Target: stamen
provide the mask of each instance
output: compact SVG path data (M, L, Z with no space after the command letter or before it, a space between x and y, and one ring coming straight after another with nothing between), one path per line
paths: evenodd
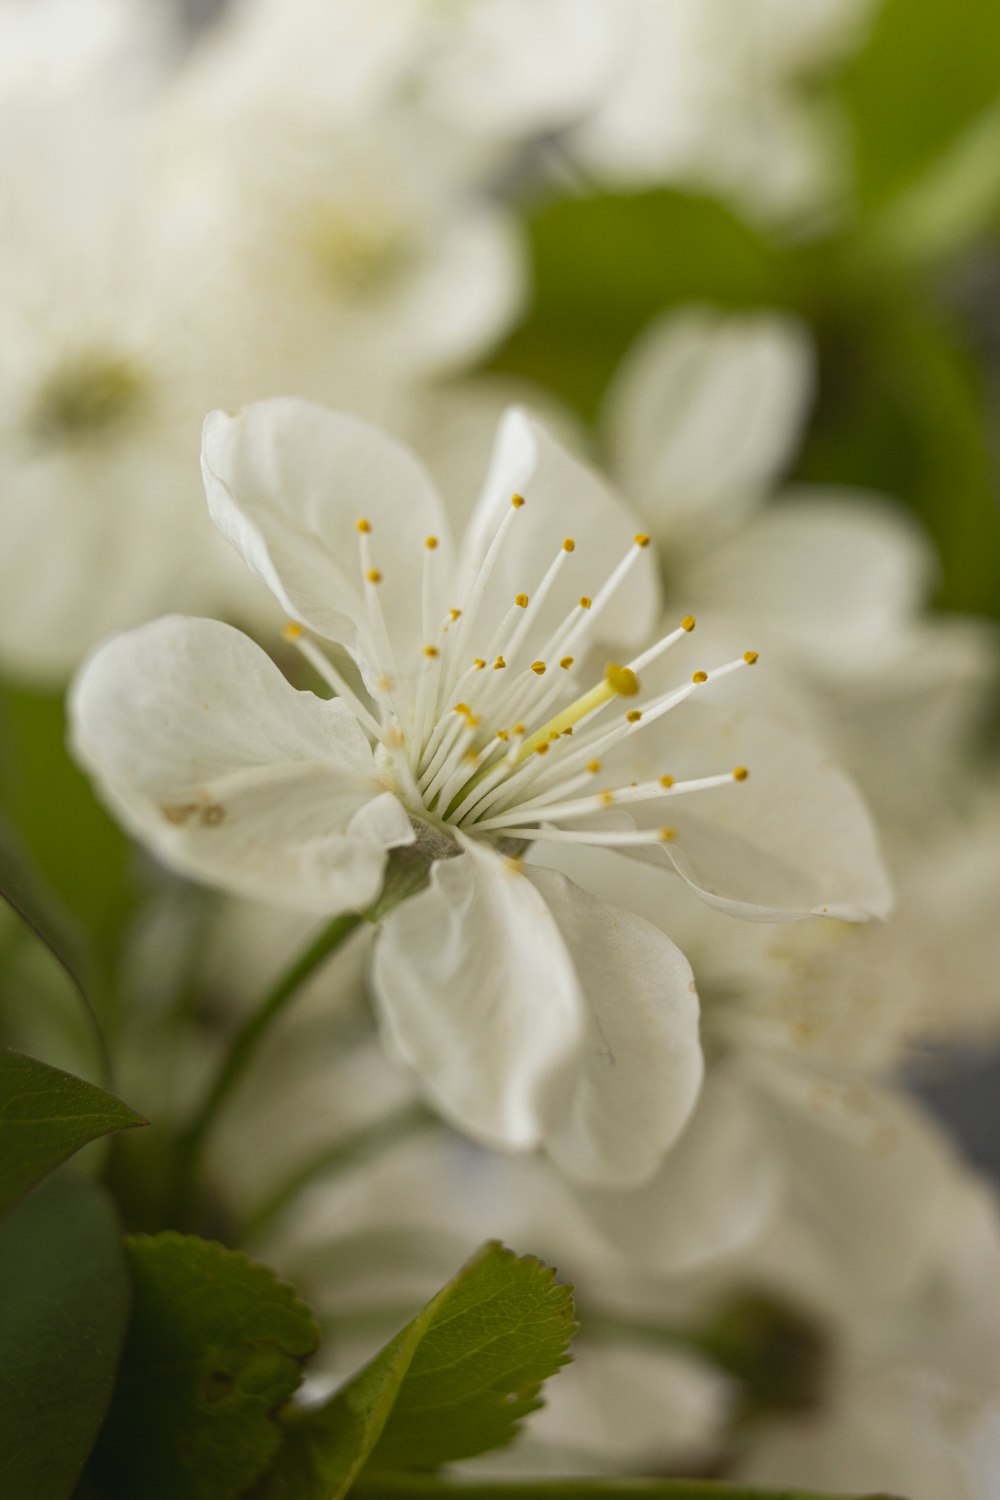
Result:
M421 607L422 631L425 641L430 641L435 633L435 621L434 554L438 548L438 539L434 536L427 536L425 543L422 570Z
M355 523L359 537L359 551L375 659L373 664L378 670L377 684L380 705L384 703L390 715L398 720L400 716L392 697L392 685L400 676L378 595L378 587L382 580L382 573L373 565L370 548L371 524L366 518L361 518Z
M653 831L637 830L626 830L602 832L565 830L548 828L514 828L505 829L507 836L531 841L573 843L610 847L631 847L655 845L672 842L676 836L674 828L666 827Z
M490 831L535 818L564 819L590 815L607 807L654 801L732 785L734 778L732 772L676 782L669 777L602 791L589 796L570 800L556 800L556 796L564 797L574 784L580 784L580 776L522 803L512 806L491 818L479 821L476 826L482 831Z
M295 622L289 622L282 630L283 637L295 646L328 686L350 706L352 712L361 724L377 741L384 742L384 729L321 650L305 636L303 627Z
M515 493L511 499L511 508L504 513L481 564L468 596L459 643L463 653L467 647L468 640L504 541L516 515L525 504L524 497Z

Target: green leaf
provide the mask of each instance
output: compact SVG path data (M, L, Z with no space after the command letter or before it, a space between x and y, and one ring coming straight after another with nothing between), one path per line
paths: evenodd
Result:
M73 1491L108 1406L127 1320L129 1288L120 1232L111 1202L100 1187L66 1174L30 1195L0 1225L0 1494L21 1500L65 1500Z
M27 1056L0 1047L0 1215L61 1163L89 1142L109 1132L147 1124L145 1119L119 1100L86 1081Z
M736 307L786 303L791 293L781 254L765 237L712 199L663 190L631 196L600 196L557 202L542 209L530 224L535 299L528 319L497 354L491 367L543 382L590 419L611 373L632 339L659 312L672 305L701 300Z
M917 183L1000 98L1000 33L994 0L884 0L877 11L867 44L850 62L842 74L843 95L851 125L858 197L864 209L881 209Z
M100 804L89 781L67 753L65 706L61 695L45 694L0 682L0 752L3 774L2 816L31 849L46 884L87 933L104 960L114 957L123 922L136 898L132 848L125 834ZM100 998L92 987L92 999Z
M346 1493L362 1470L429 1469L506 1444L515 1437L521 1418L540 1405L540 1384L568 1361L568 1346L574 1330L571 1288L555 1283L555 1272L533 1257L519 1257L495 1242L486 1244L369 1365L323 1407L294 1422L276 1468L261 1491L265 1500L335 1500Z
M84 932L46 887L33 866L26 851L8 831L0 827L0 895L48 950L67 976L78 995L97 1045L103 1075L106 1081L110 1073L110 1065L102 1031L91 999L103 987L99 961Z
M900 286L894 301L883 295L878 308L859 300L855 306L842 305L838 319L821 330L821 398L796 477L812 482L872 487L907 503L929 529L943 561L940 600L946 607L1000 615L1000 511L996 503L994 462L989 443L988 398L982 374L954 329L922 305L917 295Z
M171 1233L130 1237L126 1246L133 1279L133 1312L112 1409L94 1460L93 1478L110 1500L232 1500L251 1485L276 1452L283 1437L277 1414L301 1382L301 1362L315 1349L319 1335L311 1315L289 1286L242 1254L198 1238Z

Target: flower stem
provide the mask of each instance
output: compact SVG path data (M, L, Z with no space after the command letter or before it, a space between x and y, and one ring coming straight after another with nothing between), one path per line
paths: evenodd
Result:
M190 1204L199 1158L209 1132L268 1029L302 985L328 956L338 948L365 919L360 913L345 913L334 918L303 952L245 1021L233 1039L197 1112L177 1141L176 1172L172 1217L178 1219L185 1217Z
M366 1473L361 1473L351 1492L372 1500L850 1500L850 1497L812 1491L750 1487L741 1483L681 1478L597 1478L505 1481L501 1480L468 1482L443 1480L431 1475ZM879 1493L860 1496L854 1500L893 1500L890 1496Z

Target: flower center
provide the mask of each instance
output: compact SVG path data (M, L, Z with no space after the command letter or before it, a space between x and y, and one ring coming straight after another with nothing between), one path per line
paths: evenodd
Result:
M359 201L356 205L327 204L314 208L304 231L305 246L310 259L326 288L337 296L352 299L370 297L380 292L404 270L412 255L412 246L401 225L376 206Z
M665 768L655 778L596 789L606 754L650 726L707 685L758 660L753 650L709 670L699 670L675 688L652 695L644 693L640 674L696 628L690 614L627 664L609 663L595 680L579 680L602 611L621 589L650 538L638 533L597 593L583 594L556 625L540 637L540 611L555 582L577 552L574 539L566 537L531 593L519 592L487 640L481 617L498 557L526 502L514 494L461 607L441 608L437 538L426 538L421 569L424 644L419 668L403 678L395 657L379 599L385 580L377 563L371 522L362 517L356 524L359 566L368 616L367 680L372 686L366 703L296 622L284 632L353 711L391 769L398 793L416 816L437 826L488 838L584 842L620 846L672 841L673 828L572 827L609 809L663 803L688 793L745 782L749 773L743 766L677 781Z
M33 436L45 443L75 443L119 427L132 417L147 393L147 382L143 372L126 358L93 351L78 354L53 370L37 390L27 424Z

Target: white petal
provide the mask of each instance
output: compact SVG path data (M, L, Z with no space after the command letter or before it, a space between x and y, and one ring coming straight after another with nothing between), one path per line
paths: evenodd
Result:
M730 314L701 306L668 313L650 326L630 349L609 387L603 416L614 470L626 494L644 508L651 530L668 552L674 539L691 544L691 528L715 517L733 521L765 494L790 458L812 391L812 357L805 329L789 317L775 313Z
M878 496L816 489L791 494L751 521L738 535L707 552L684 581L694 608L706 613L718 608L762 629L754 645L766 651L768 636L775 637L783 650L838 673L871 670L898 646L898 633L929 593L935 568L928 544L911 520Z
M88 661L76 682L71 699L73 747L131 831L176 869L234 892L319 913L364 909L379 894L387 847L413 842L412 828L401 803L380 788L369 744L345 705L293 689L267 656L240 632L218 622L170 616L112 640Z
M748 781L631 808L640 827L670 826L675 839L652 850L630 850L626 852L665 858L711 905L755 920L779 920L815 914L855 921L888 915L892 895L869 814L855 786L810 739L790 729L706 703L687 702L635 737L631 771L639 780L668 773L678 780L726 772L740 765L749 769Z
M963 1181L943 1132L917 1102L883 1088L849 1086L833 1075L804 1074L778 1062L771 1066L762 1058L748 1060L756 1083L758 1116L772 1133L774 1146L781 1153L795 1221L812 1235L843 1286L862 1296L902 1299L909 1295L940 1254Z
M745 1092L714 1070L707 1075L694 1114L655 1176L637 1191L625 1192L578 1187L575 1194L590 1218L633 1262L661 1275L690 1268L706 1260L738 1252L757 1237L773 1212L781 1183L780 1160L757 1120Z
M575 1067L564 1074L561 1087L543 1102L546 1147L558 1167L578 1180L626 1188L650 1178L687 1123L700 1089L703 1065L698 1035L698 1000L693 975L686 958L664 933L641 917L598 900L556 872L531 868L528 876L546 902L573 963L587 1015L587 1033Z
M513 221L493 208L471 208L435 228L433 254L427 255L385 310L386 329L398 361L405 359L418 375L441 374L482 357L508 331L520 311L525 285L524 249Z
M626 1185L650 1176L691 1112L701 1079L697 1000L689 967L675 946L651 924L599 902L554 873L532 869L521 874L489 848L466 841L466 855L434 865L429 890L405 902L386 919L375 954L374 983L388 1036L398 1052L417 1069L444 1115L489 1144L525 1148L542 1144L564 1171L583 1180Z
M939 1391L930 1371L923 1380L886 1364L881 1369L844 1371L842 1386L824 1411L763 1425L737 1466L738 1477L748 1484L765 1486L806 1485L841 1494L867 1493L877 1486L879 1492L903 1495L919 1500L993 1500L992 1492L965 1485L963 1475L962 1433L956 1433L958 1398Z
M532 640L542 640L584 595L594 596L628 550L639 527L638 519L595 472L563 450L541 425L520 408L513 408L502 418L487 477L462 548L463 575L471 581L516 493L526 497L499 553L481 613L479 635L486 639L520 593L531 595L569 535L576 545L539 616ZM659 591L651 547L639 555L625 585L610 602L595 629L599 639L636 643L648 637L656 616Z
M434 558L446 597L450 571L448 530L438 495L421 465L408 451L360 419L299 400L277 399L251 404L234 417L217 411L206 418L201 462L211 514L217 526L274 593L290 616L352 649L359 643L369 662L372 658L356 522L363 517L370 522L372 563L383 574L378 596L398 659L413 659L422 647L421 585L427 536L440 539Z
M490 849L468 845L465 854L433 864L428 889L403 902L385 918L375 950L373 984L385 1032L394 1050L421 1074L440 1111L461 1128L496 1147L534 1148L540 1141L539 1101L578 1049L585 1029L583 1010L571 964L546 905L533 886Z
M731 1416L736 1386L706 1360L681 1348L657 1347L637 1339L606 1336L591 1340L581 1339L574 1347L574 1360L549 1387L544 1405L514 1449L499 1450L462 1467L466 1475L510 1480L514 1475L578 1478L585 1474L619 1474L624 1471L665 1472L706 1461L717 1451Z

